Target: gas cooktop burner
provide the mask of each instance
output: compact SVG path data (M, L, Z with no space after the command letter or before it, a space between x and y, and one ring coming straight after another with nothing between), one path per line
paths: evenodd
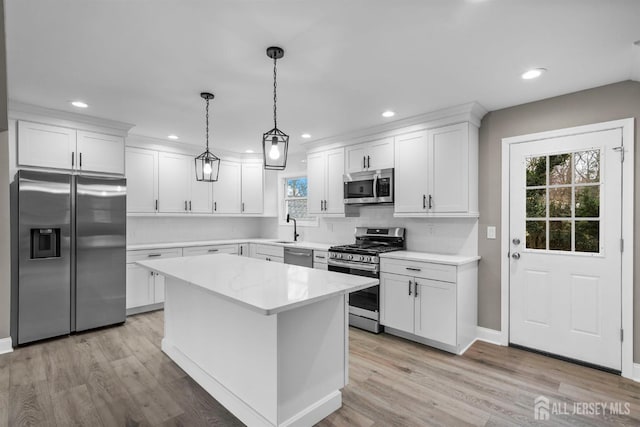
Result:
M330 255L330 259L343 259L353 261L378 263L377 254L405 249L405 232L404 228L376 228L358 227L356 230L356 243L347 245L335 246L329 249ZM345 255L341 257L341 254L349 254L362 255L357 257Z
M370 244L366 245L350 244L352 245L335 246L330 248L330 251L358 254L375 255L386 252L395 251L403 249L402 247L397 247L382 245L374 245Z

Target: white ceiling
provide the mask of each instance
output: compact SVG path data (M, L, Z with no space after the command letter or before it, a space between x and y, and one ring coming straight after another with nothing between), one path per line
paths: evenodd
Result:
M634 0L138 0L5 0L9 96L14 100L56 109L78 112L68 101L81 98L91 106L81 113L137 124L132 133L165 139L173 132L185 142L202 144L204 136L204 102L198 95L203 90L214 92L211 120L213 146L233 151L260 150L261 134L272 127L272 63L264 51L269 45L281 45L286 56L278 62L278 125L291 136L293 151L299 150L302 132L310 132L315 140L386 122L379 114L387 108L395 110L399 119L476 100L490 110L629 79L637 56L632 42L640 39L640 1ZM550 70L537 81L522 81L519 74L532 67L544 67Z

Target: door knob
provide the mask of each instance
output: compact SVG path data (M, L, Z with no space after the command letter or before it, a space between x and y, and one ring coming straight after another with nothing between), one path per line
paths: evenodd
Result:
M519 238L513 238L512 243L515 245L519 245L521 242Z
M518 252L514 252L511 256L514 260L516 260L520 259L520 254Z

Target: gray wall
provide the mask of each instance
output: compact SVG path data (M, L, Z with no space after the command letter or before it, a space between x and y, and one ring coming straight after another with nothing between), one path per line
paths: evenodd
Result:
M635 141L640 140L640 82L626 81L609 85L547 99L491 112L483 118L480 130L480 172L479 189L480 193L479 254L482 258L479 267L479 325L488 328L501 330L500 240L501 206L501 138L626 118L635 117ZM634 271L634 344L634 361L640 361L640 285L636 279ZM634 243L635 254L634 265L640 265L640 215L636 215ZM635 212L640 212L640 174L635 173ZM486 240L486 229L488 225L498 226L498 235L496 240ZM640 165L640 150L636 148L635 159L636 170Z
M8 337L10 333L10 236L9 203L9 176L7 172L9 167L7 112L7 89L4 14L4 2L0 0L0 173L0 208L0 339Z

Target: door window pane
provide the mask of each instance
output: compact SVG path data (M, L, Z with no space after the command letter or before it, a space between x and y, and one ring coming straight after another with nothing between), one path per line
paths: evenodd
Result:
M571 166L571 153L566 153L564 154L549 156L549 185L571 184L572 179Z
M571 251L571 221L549 221L549 249L552 250Z
M575 221L575 248L576 252L600 252L599 235L599 221Z
M549 217L571 217L571 207L572 201L571 195L572 187L561 187L559 188L553 188L549 189Z
M526 186L541 186L546 185L546 163L547 157L543 156L541 157L531 157L526 159Z
M531 249L546 249L546 221L526 221L526 248Z
M526 207L526 249L532 249L574 252L582 252L599 253L601 240L599 222L601 197L601 179L600 150L596 149L570 153L550 154L546 156L527 157L525 161L526 175L525 203Z
M586 217L597 218L599 217L600 199L600 185L595 186L588 186L576 187L575 204L575 217Z
M581 184L582 183L596 183L600 181L600 150L590 150L588 151L578 152L574 153L575 171L575 183Z
M526 206L526 214L527 218L535 218L546 217L546 189L535 189L533 190L526 190L527 195Z

